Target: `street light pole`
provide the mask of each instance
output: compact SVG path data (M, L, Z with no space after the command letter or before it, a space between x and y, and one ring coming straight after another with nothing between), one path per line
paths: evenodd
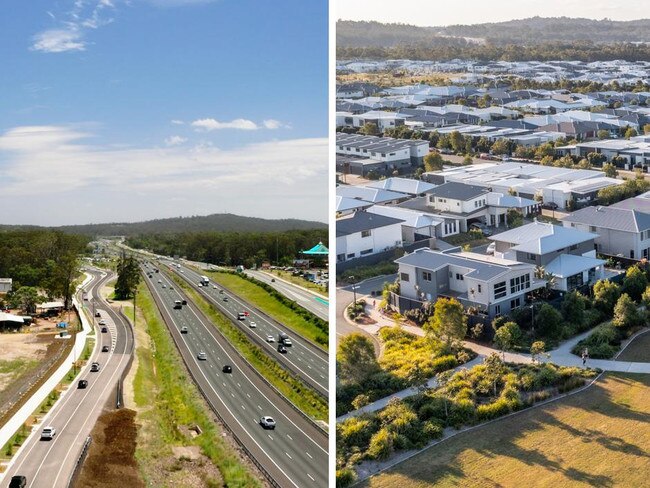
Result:
M354 304L355 306L357 301L356 298L356 290L355 281L354 283L355 278L354 276L350 276L349 279L352 283L352 287L354 300Z

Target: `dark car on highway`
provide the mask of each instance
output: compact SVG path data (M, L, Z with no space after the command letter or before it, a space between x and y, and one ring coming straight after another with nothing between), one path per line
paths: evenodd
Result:
M91 372L97 372L100 370L100 366L98 362L93 362L91 365Z
M108 345L104 345L103 347L102 345L102 352L109 352L109 347Z
M226 373L232 373L232 367L229 365L224 365L222 369L223 372Z
M22 488L26 487L27 483L26 481L26 477L21 475L15 475L17 476L12 476L9 486L9 488Z
M83 389L87 388L88 384L88 381L83 379L78 381L78 389Z

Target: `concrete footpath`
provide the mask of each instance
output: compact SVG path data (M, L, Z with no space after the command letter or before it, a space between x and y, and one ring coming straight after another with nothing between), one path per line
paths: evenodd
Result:
M50 393L64 378L70 369L74 360L76 360L80 357L84 350L87 336L92 329L92 322L89 321L83 310L83 306L74 297L73 304L77 309L81 318L82 327L82 331L77 333L75 337L75 343L69 355L64 360L57 370L53 372L45 382L5 424L0 429L0 446L4 446L44 401ZM76 289L78 290L84 287L93 278L87 273L86 277L81 285ZM68 390L65 390L62 394L63 397ZM47 419L47 414L43 419Z
M563 366L598 368L604 371L650 374L650 363L610 360L588 359L584 366L581 358L571 353L572 348L579 342L589 336L594 331L591 329L564 342L557 348L548 352L548 357L541 357L539 361L552 363ZM357 298L366 300L366 314L375 322L371 324L357 324L350 320L344 312L345 321L375 337L381 328L394 326L395 322L379 312L378 307L379 299L371 296L361 296ZM357 410L349 412L337 418L337 422L365 413L377 411L385 407L391 399L396 398L402 399L417 394L419 390L417 387L411 387L375 401ZM477 357L471 361L454 369L454 371L469 368L482 363L484 358L493 353L498 353L500 357L504 357L502 352L491 347L464 341L463 346L477 353ZM515 363L532 363L532 358L530 354L505 352L505 361ZM424 336L425 332L419 327L404 324L400 326L406 331L418 336ZM435 377L428 380L427 387L435 387L437 383Z

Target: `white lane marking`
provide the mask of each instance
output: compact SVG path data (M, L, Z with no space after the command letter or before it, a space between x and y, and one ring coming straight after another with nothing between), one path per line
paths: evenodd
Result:
M285 452L285 453L287 456L288 457L290 458L288 459L292 459L292 457L288 454L290 453Z
M291 436L288 434L287 433L287 437L291 440L293 440Z
M310 452L305 452L305 453L309 458L313 459L313 457L308 453Z
M316 481L315 480L308 472L307 475L312 481Z

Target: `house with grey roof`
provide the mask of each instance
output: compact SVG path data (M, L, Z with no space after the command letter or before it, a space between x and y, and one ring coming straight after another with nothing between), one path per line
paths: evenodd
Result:
M433 188L426 196L405 201L399 206L413 210L429 212L444 218L446 222L439 237L445 236L468 231L472 223L480 223L498 227L507 224L507 212L511 209L516 209L525 216L538 212L540 204L534 200L497 192L492 192L486 187L455 182L448 182Z
M342 197L355 199L373 204L386 204L390 203L395 204L410 198L407 194L390 191L377 188L372 188L364 186L346 185L341 185L336 188L336 195Z
M526 295L532 291L545 286L545 280L535 278L535 265L469 252L458 252L458 248L443 252L422 248L397 259L400 290L395 302L401 312L420 307L428 302L433 302L441 297L451 297L457 299L467 308L473 307L486 314L491 318L497 315L509 313L513 309L525 305Z
M336 238L337 262L342 262L383 252L402 247L402 219L375 214L362 211L358 211L351 215L336 220Z
M431 246L431 238L441 237L440 233L440 229L444 224L444 219L440 218L429 213L403 208L392 206L380 205L376 205L367 209L367 212L394 218L402 220L402 240L405 245L427 240Z
M546 272L553 274L556 278L552 288L561 291L568 291L585 285L592 284L605 276L605 261L596 257L595 239L598 238L598 234L587 232L573 228L553 225L553 224L536 221L495 235L488 238L495 242L495 256L543 267Z
M563 218L562 222L564 226L587 232L598 234L595 240L596 250L601 254L624 257L637 260L650 258L650 214L638 209L634 203L619 207L615 205L607 207L603 206L583 208L572 213ZM648 199L628 199L637 201Z
M373 188L378 188L386 190L408 194L413 197L422 196L429 193L434 189L436 185L420 180L408 178L391 177L382 180L374 181L365 185L365 186Z

